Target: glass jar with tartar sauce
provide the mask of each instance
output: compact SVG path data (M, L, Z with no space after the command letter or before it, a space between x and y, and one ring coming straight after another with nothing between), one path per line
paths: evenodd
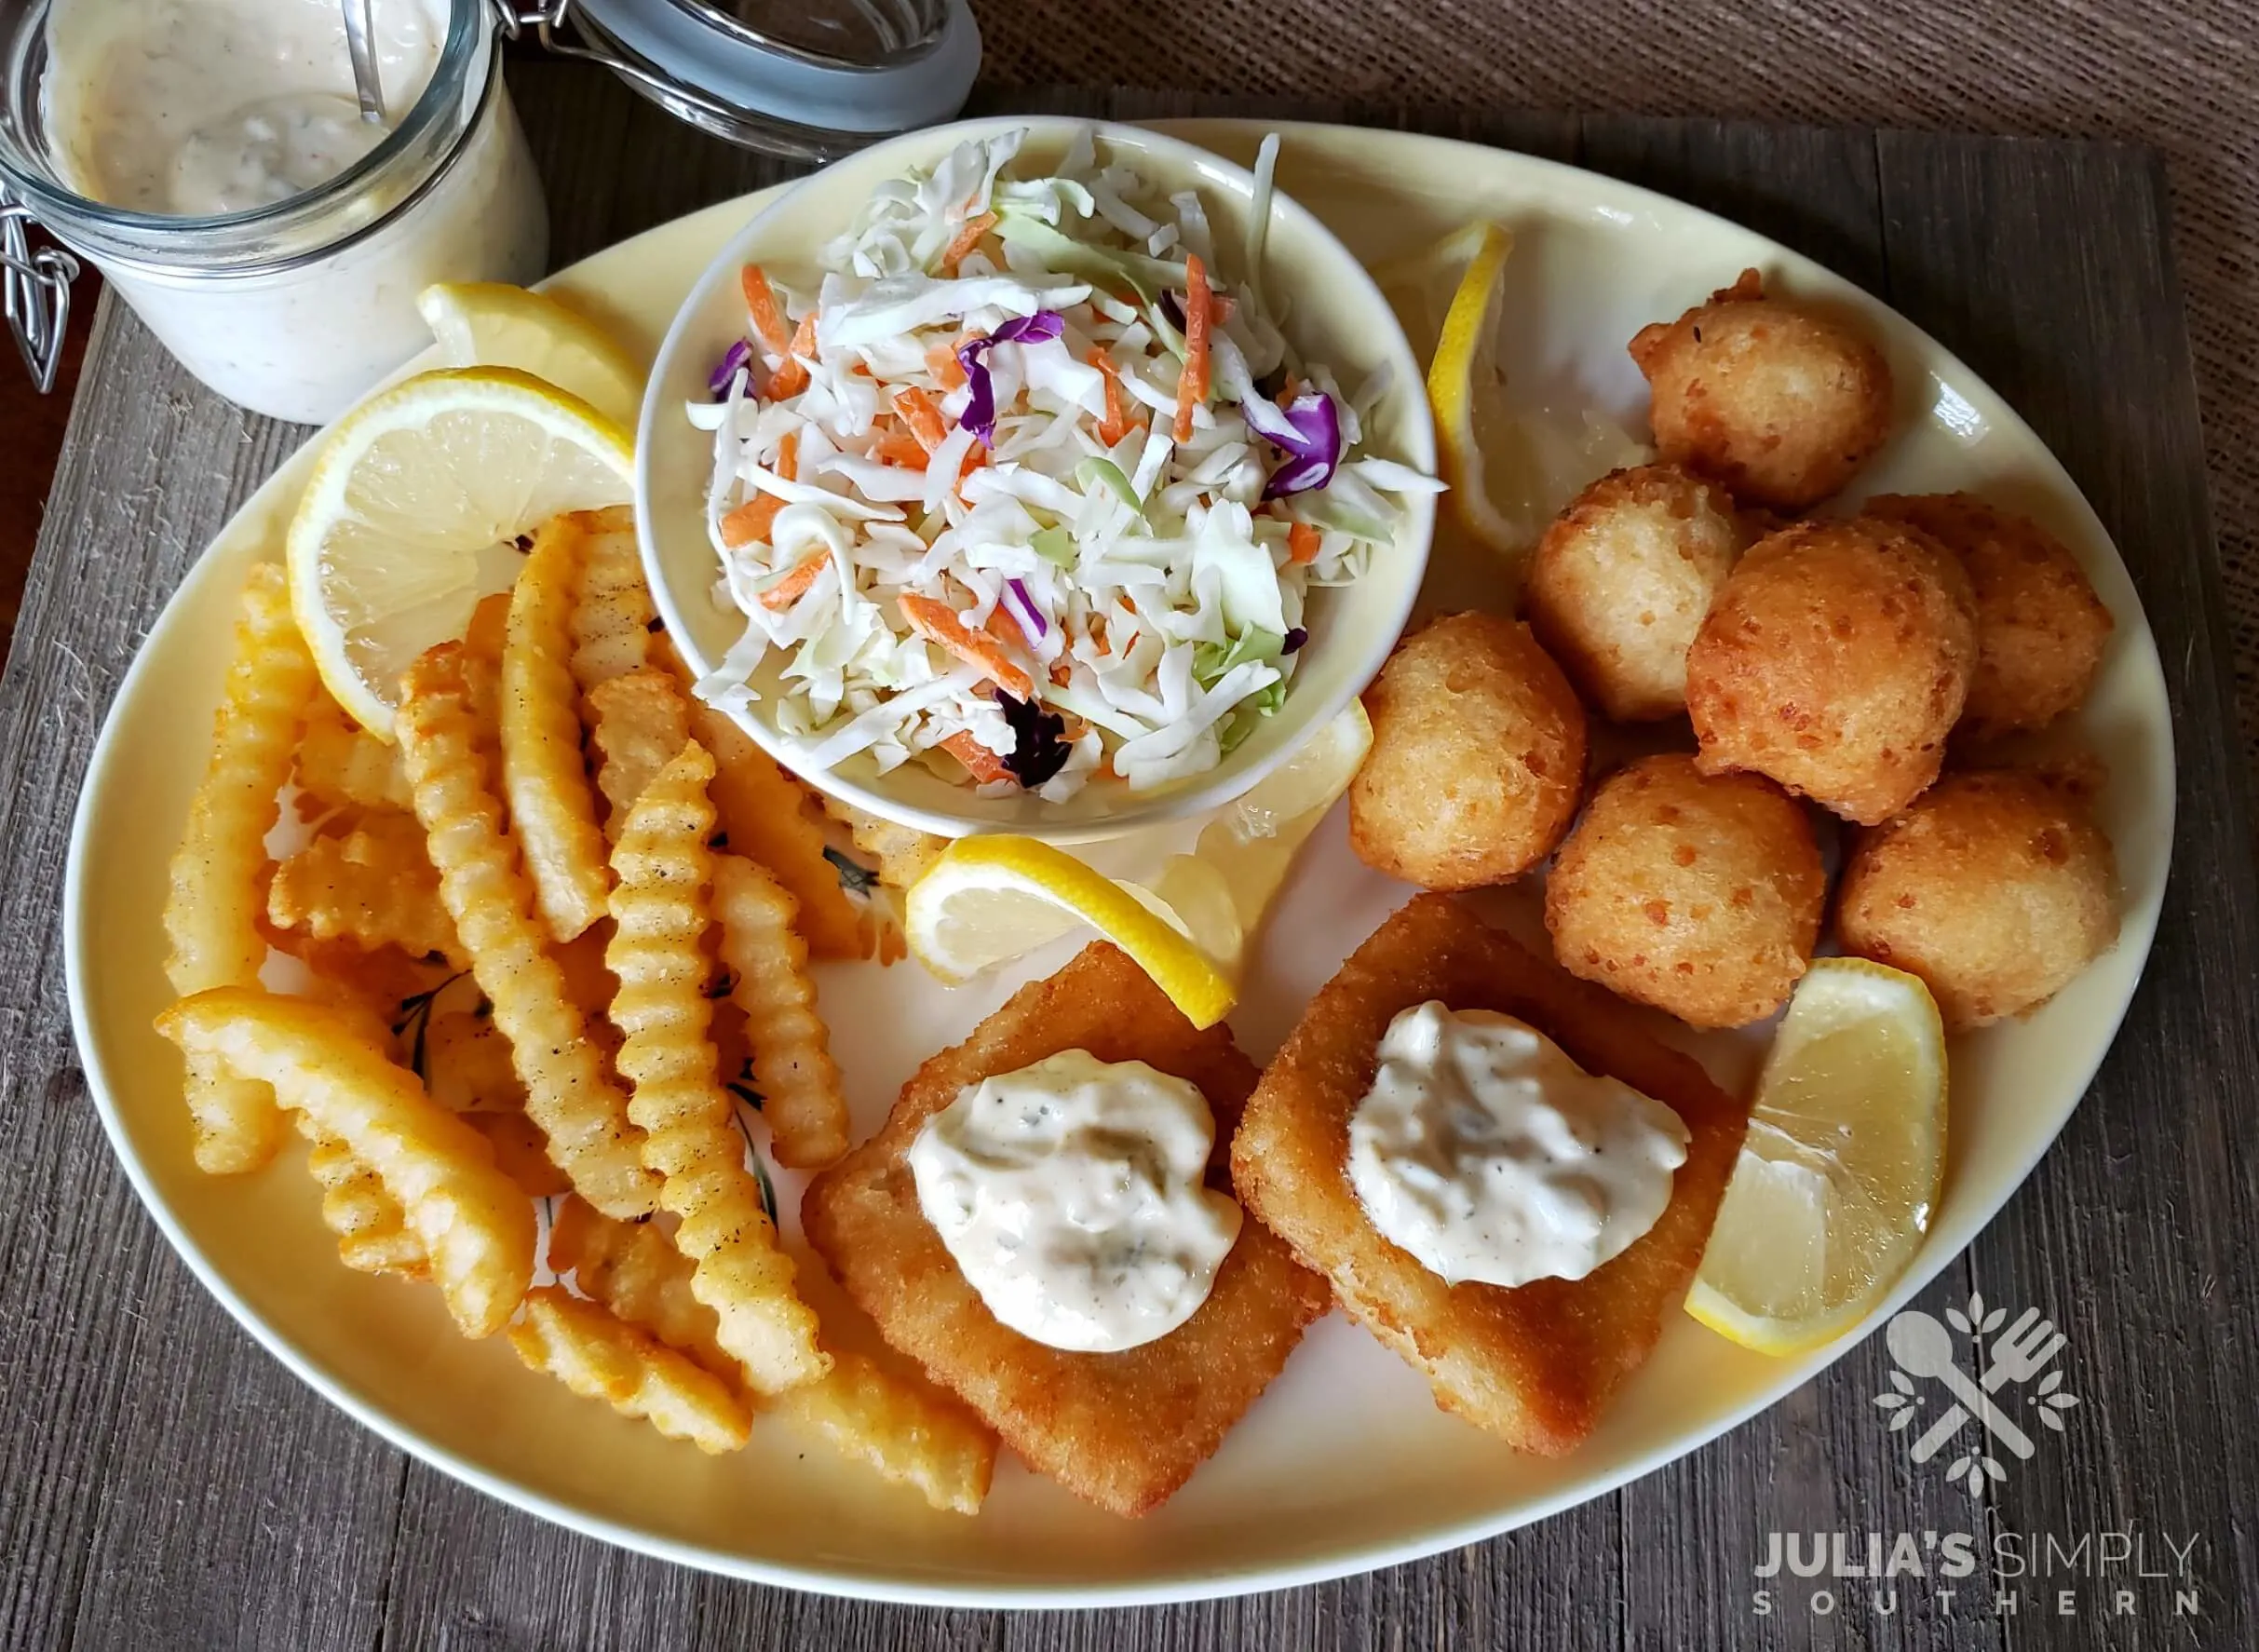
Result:
M430 339L414 305L421 289L438 280L531 282L545 268L548 225L541 187L502 78L497 20L490 0L373 0L374 41L386 115L379 124L360 120L338 0L0 0L0 214L9 319L35 372L58 332L38 304L58 291L60 257L32 255L22 235L26 218L92 263L190 372L218 392L261 413L313 424L332 420Z

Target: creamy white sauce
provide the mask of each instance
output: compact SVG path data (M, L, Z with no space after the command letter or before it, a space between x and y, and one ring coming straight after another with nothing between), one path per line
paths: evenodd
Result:
M1689 1133L1674 1111L1614 1078L1587 1073L1549 1039L1516 1019L1487 1010L1454 1011L1433 1000L1398 1013L1379 1045L1376 1078L1350 1118L1348 1171L1352 1185L1377 1230L1447 1281L1518 1286L1544 1278L1580 1279L1621 1253L1653 1226L1670 1202L1674 1170L1685 1160Z
M924 1126L907 1155L920 1204L964 1274L999 1321L1035 1341L1074 1351L1116 1352L1157 1339L1185 1322L1205 1300L1242 1224L1239 1206L1202 1182L1214 1140L1213 1118L1197 1087L1140 1063L1106 1063L1076 1049L968 1088Z
M338 0L57 0L48 19L49 68L42 88L54 156L67 181L90 198L153 214L209 215L247 210L295 196L332 178L367 154L413 106L436 68L447 23L442 0L375 0L372 34L386 119L381 126L361 121Z

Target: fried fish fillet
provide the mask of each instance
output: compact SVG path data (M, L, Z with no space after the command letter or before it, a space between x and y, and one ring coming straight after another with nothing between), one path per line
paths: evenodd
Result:
M1184 1326L1156 1341L1122 1352L1097 1354L1051 1348L1004 1327L988 1310L921 1210L905 1154L926 1121L970 1085L1075 1048L1109 1062L1137 1060L1196 1084L1215 1114L1217 1135L1208 1182L1228 1190L1228 1142L1258 1074L1222 1026L1197 1031L1122 952L1096 942L1053 977L1023 988L960 1044L927 1060L905 1088L886 1123L872 1141L813 1180L802 1207L809 1240L891 1344L960 1397L1028 1462L1078 1495L1119 1515L1144 1514L1179 1488L1282 1367L1303 1331L1331 1302L1324 1280L1296 1265L1285 1242L1251 1221L1218 1271L1211 1296Z
M1251 1213L1292 1244L1304 1262L1329 1274L1343 1307L1428 1378L1441 1406L1534 1454L1563 1456L1588 1436L1614 1392L1654 1349L1665 1311L1681 1297L1698 1266L1743 1134L1745 1107L1717 1088L1692 1059L1652 1041L1614 997L1542 962L1445 896L1416 898L1367 940L1314 999L1249 1103L1232 1147L1235 1184ZM1377 1044L1396 1013L1428 1000L1514 1015L1548 1036L1586 1070L1614 1077L1676 1110L1693 1137L1666 1211L1646 1236L1581 1280L1549 1279L1513 1289L1472 1282L1452 1285L1376 1232L1346 1177L1349 1118L1375 1077Z

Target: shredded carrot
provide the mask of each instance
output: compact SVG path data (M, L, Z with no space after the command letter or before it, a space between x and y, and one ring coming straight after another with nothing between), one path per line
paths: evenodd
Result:
M893 399L896 411L927 454L931 454L942 443L947 434L939 407L929 393L913 386L897 392Z
M989 453L985 447L976 441L968 450L960 469L957 481L957 489L961 498L964 482L972 473L989 463Z
M780 437L775 468L778 476L788 482L797 481L798 433L792 430Z
M976 740L969 730L962 730L940 742L941 749L950 752L967 769L977 783L986 783L1009 777L1010 771L1000 758Z
M891 425L882 432L871 454L884 463L913 470L922 471L927 467L927 454L925 448L906 429Z
M1191 440L1194 407L1207 399L1210 379L1210 329L1211 318L1211 297L1203 263L1196 253L1186 255L1186 291L1184 302L1186 355L1179 378L1173 429L1174 440L1181 443Z
M1118 600L1122 607L1132 616L1143 616L1132 598L1124 593Z
M1307 564L1315 561L1319 552L1321 538L1320 531L1315 525L1303 521L1294 521L1290 525L1288 539L1291 563Z
M764 607L775 612L786 611L813 585L830 560L828 552L818 551L810 554L787 573L781 579L760 594L759 600Z
M967 630L950 608L931 599L906 592L898 597L898 606L913 631L967 663L979 666L995 684L1023 702L1033 697L1033 684L1027 673L1007 657L993 638Z
M784 362L771 380L766 392L768 398L774 401L796 395L806 389L810 381L809 372L799 358L814 354L816 346L817 313L812 309L802 318L789 345Z
M1283 375L1280 392L1278 398L1278 405L1283 406L1292 401L1296 394L1298 382L1294 374L1290 371Z
M792 332L767 278L757 264L748 264L741 269L741 288L751 321L768 353L781 356L789 353Z
M966 375L956 355L956 345L943 343L931 346L927 353L926 359L929 370L937 381L945 390L954 388L966 383Z
M1210 301L1211 321L1218 325L1228 322L1235 312L1236 307L1235 301L1226 295L1211 293Z
M997 223L997 216L989 210L967 221L944 251L941 259L941 267L953 272L961 260L975 250L981 241Z
M1085 359L1101 372L1104 380L1105 413L1097 432L1100 440L1110 448L1126 439L1131 427L1117 371L1109 354L1102 348L1093 348Z
M762 494L734 508L721 519L719 529L724 544L731 548L766 540L785 501L774 494Z
M1049 678L1054 686L1067 686L1072 679L1070 669L1062 660L1052 664L1049 672Z

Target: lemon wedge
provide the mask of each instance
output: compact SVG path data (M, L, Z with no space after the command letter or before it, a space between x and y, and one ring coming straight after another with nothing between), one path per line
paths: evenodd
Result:
M1134 959L1195 1025L1205 1027L1222 1019L1237 999L1234 987L1185 933L1129 889L1053 846L1021 836L998 834L961 839L952 845L907 894L905 936L911 954L936 976L954 984L1086 924Z
M325 440L287 535L287 561L293 611L325 684L345 710L372 731L389 738L399 675L422 649L462 633L479 595L511 583L519 558L513 542L560 513L617 505L632 496L632 441L626 430L585 401L523 372L502 367L421 373L381 392L346 415Z
M584 400L606 417L631 430L639 416L644 379L626 350L599 326L552 297L506 283L437 283L422 291L416 304L451 367L507 367L531 373Z
M1440 441L1440 469L1449 487L1445 502L1458 524L1488 549L1507 558L1518 555L1527 535L1495 503L1485 477L1481 423L1501 419L1502 382L1496 367L1495 345L1500 276L1513 247L1513 234L1497 223L1484 223L1451 301L1427 372L1427 391Z
M1798 985L1763 1070L1747 1135L1685 1307L1696 1319L1740 1346L1776 1356L1801 1352L1833 1340L1860 1322L1908 1266L1930 1224L1941 1187L1946 1129L1947 1071L1941 1021L1928 988L1912 975L1858 959L1818 960Z

